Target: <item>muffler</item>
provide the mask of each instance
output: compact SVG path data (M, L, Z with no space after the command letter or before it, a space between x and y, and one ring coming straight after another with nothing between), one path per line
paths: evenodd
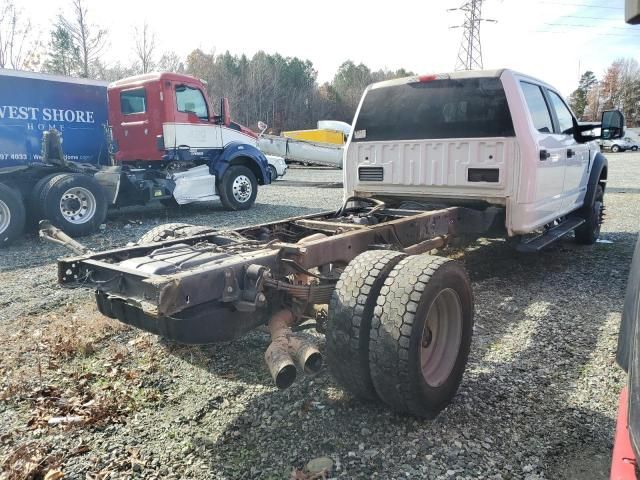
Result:
M265 352L265 359L271 375L278 389L286 389L295 381L297 374L295 363L304 372L308 374L315 374L319 372L323 363L322 355L315 345L310 341L293 332L291 328L294 322L292 311L284 309L273 315L269 322L269 329L273 340Z

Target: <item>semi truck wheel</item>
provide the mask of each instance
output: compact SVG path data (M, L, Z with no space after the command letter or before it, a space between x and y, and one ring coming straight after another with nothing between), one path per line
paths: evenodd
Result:
M595 244L600 235L601 226L603 221L604 207L604 191L601 185L597 185L596 190L592 204L585 207L582 213L583 218L585 218L585 222L577 228L575 230L575 238L578 243L586 245L590 245Z
M235 211L249 209L254 203L256 198L258 186L256 178L252 171L247 167L243 165L235 165L228 168L224 174L219 184L219 193L221 201L225 209Z
M26 216L24 204L20 195L15 191L9 187L0 183L0 248L8 245L19 237L23 233L24 229Z
M204 233L214 232L216 230L210 227L199 226L183 223L168 223L153 228L141 236L137 243L140 245L187 237L187 236L196 235Z
M87 235L93 232L104 222L107 212L107 200L101 185L92 176L76 173L65 173L52 176L39 190L36 201L40 216L47 219L70 236L80 236Z
M390 271L406 255L400 252L384 250L372 250L360 254L351 261L342 273L330 300L326 337L326 354L328 366L334 378L343 388L361 399L370 400L378 399L373 386L369 369L369 341L372 315L381 288Z
M457 391L465 369L470 348L473 325L473 298L470 282L463 266L458 262L445 258L426 255L409 256L399 262L390 273L381 290L373 316L369 347L370 368L373 385L380 398L396 411L429 418L435 417L451 400Z

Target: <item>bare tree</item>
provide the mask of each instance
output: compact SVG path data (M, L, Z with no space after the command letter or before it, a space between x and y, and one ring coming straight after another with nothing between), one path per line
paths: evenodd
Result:
M37 51L40 45L38 39L34 36L30 20L23 20L22 10L18 9L12 0L0 0L0 68L27 69L33 69L38 62Z
M68 31L79 51L80 56L79 61L81 68L81 77L89 78L91 66L98 58L106 43L106 39L107 31L94 25L89 23L89 19L88 10L84 0L71 0L72 13L72 17L68 18L61 14L58 18L58 25Z
M141 28L135 28L135 52L141 66L142 73L146 73L152 70L156 66L153 58L156 46L155 35L150 29L146 21L145 21Z
M173 51L168 51L161 56L157 66L159 70L164 71L180 73L184 72L185 67L183 61L177 53Z

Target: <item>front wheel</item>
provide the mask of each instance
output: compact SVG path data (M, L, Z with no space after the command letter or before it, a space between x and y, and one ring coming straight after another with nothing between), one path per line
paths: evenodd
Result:
M473 327L473 296L469 279L463 266L458 262L445 258L426 255L409 256L399 262L390 273L381 289L373 315L370 335L369 354L371 378L376 391L381 399L396 411L429 418L435 417L455 396L466 366L471 343Z
M235 165L228 168L224 174L219 184L219 193L221 201L225 209L233 211L249 209L254 203L257 195L258 185L256 178L252 171L247 167L243 165Z
M621 150L619 146L618 145L614 145L611 147L611 151L614 153L618 153Z
M577 242L581 244L590 245L595 244L600 234L601 226L603 222L604 214L604 191L602 185L597 185L595 194L591 205L585 206L582 215L585 220L586 221L575 230L575 237Z
M0 248L8 245L19 237L23 232L25 224L25 208L22 200L19 194L9 187L0 183Z
M271 181L273 182L277 180L278 176L277 170L276 169L273 165L269 165L270 177Z
M637 151L638 150L638 146L635 146L631 147L632 152L633 151Z

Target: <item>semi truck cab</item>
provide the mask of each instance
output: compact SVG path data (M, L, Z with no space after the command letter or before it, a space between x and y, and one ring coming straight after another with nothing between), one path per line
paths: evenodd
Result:
M131 175L143 183L143 199L157 198L166 204L183 204L220 198L226 209L236 210L248 208L254 203L259 185L267 185L272 181L267 159L257 147L257 135L249 129L231 120L227 99L221 99L218 114L207 95L204 83L194 77L173 73L151 73L127 78L110 84L108 88L109 119L114 143L114 158L119 169L116 176L113 171L101 175L101 182L111 193L121 190L113 181L126 182ZM162 172L160 178L153 173Z
M128 78L112 83L108 89L109 117L117 147L115 158L117 162L192 160L214 159L221 149L233 142L244 143L255 146L258 134L231 120L227 99L221 99L218 115L208 97L203 82L190 76L172 73L152 73Z

